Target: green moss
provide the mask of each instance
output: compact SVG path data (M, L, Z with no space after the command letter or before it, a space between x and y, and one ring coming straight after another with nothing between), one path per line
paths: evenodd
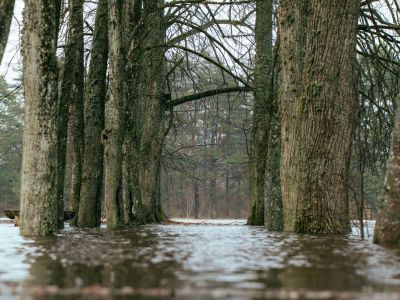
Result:
M310 84L309 88L312 96L316 96L320 95L323 86L323 82L319 81L315 81Z
M308 98L304 94L299 97L299 111L302 116L306 111L307 113Z

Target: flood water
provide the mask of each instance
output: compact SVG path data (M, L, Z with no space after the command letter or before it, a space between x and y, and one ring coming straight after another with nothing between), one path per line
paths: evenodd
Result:
M154 225L112 232L105 229L81 230L66 228L57 237L34 239L20 237L17 229L10 224L0 224L0 299L400 299L400 248L389 248L376 245L353 236L337 237L269 233L262 228L253 228L236 223L232 225Z

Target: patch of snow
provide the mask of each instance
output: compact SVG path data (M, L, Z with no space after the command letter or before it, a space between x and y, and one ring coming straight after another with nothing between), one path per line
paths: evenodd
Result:
M172 218L169 220L175 223L189 224L200 225L245 225L247 220L243 219L201 219L181 218Z

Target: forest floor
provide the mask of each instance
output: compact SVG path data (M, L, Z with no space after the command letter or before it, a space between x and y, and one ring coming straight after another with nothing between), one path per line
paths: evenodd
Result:
M149 299L244 299L400 299L400 247L385 247L374 245L370 240L360 240L355 234L344 237L334 236L300 235L268 232L261 227L243 226L246 220L195 220L178 218L171 220L170 225L152 225L110 232L103 228L92 230L80 230L67 227L54 238L22 238L14 225L0 222L0 299Z

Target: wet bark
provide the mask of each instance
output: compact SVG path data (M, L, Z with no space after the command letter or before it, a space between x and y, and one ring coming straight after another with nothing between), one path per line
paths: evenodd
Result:
M4 52L7 42L11 24L13 13L14 8L15 0L1 0L0 3L0 64L1 64Z
M165 44L165 28L163 10L158 8L164 4L162 0L153 1L145 0L143 3L143 10L146 15L142 30L143 38L142 46L144 50L141 56L141 66L139 74L139 88L138 97L135 107L135 137L136 141L135 152L136 169L135 180L137 183L135 197L135 219L140 223L152 223L161 221L163 217L159 195L161 160L162 148L165 136L164 119L165 119L166 101L164 97L165 83L165 60L164 55L165 49L159 46Z
M392 134L392 139L390 152L387 164L387 168L384 185L383 202L383 208L380 212L376 223L376 227L374 233L374 243L400 243L400 201L399 197L400 191L400 115L400 109L397 110L394 127Z
M87 78L85 94L85 103L84 107L85 113L84 143L85 145L84 150L82 172L82 177L79 206L78 221L77 225L80 227L95 227L100 226L101 210L101 201L103 178L103 146L101 142L101 133L104 128L104 110L106 94L106 80L108 53L108 47L103 46L108 44L108 39L107 12L107 0L100 0L97 8L90 65Z
M255 76L254 99L253 124L251 135L249 165L250 169L249 176L250 195L252 204L250 214L247 223L249 225L264 225L264 213L265 209L264 205L265 189L265 174L267 161L268 143L270 126L272 114L272 83L273 65L272 42L272 21L273 9L272 0L265 1L260 0L256 2L256 27L255 31L256 49Z
M284 212L284 230L305 233L333 233L342 234L347 233L349 228L348 211L348 180L350 148L355 124L354 119L357 105L356 80L354 64L356 57L356 27L360 3L352 0L340 1L292 1L282 0L280 4L279 12L280 56L282 63L282 79L279 86L279 92L281 116L281 139L282 143L281 162L281 183Z
M265 180L265 194L264 198L265 202L264 218L265 217L264 225L267 230L276 231L283 231L283 209L281 189L280 170L281 148L281 135L280 116L278 110L278 87L280 72L280 62L278 53L279 47L279 32L278 35L274 50L272 87L271 90L273 94L273 103L270 112L271 116L268 139Z
M135 119L141 115L138 115L136 110L138 98L138 92L140 65L142 52L141 41L142 23L139 22L142 14L142 1L135 1L127 1L123 20L126 31L124 35L129 38L124 39L126 42L124 48L129 49L132 44L136 45L134 51L128 55L126 55L127 59L125 66L125 85L124 89L125 105L125 135L123 145L123 162L122 166L123 170L122 194L123 204L123 224L128 225L136 223L134 216L134 203L137 199L134 192L138 190L138 174L135 153L135 146L139 142L135 130L135 125L139 120ZM132 28L136 28L136 30L132 32Z
M122 146L124 134L123 128L124 124L124 102L123 81L124 83L123 69L122 28L122 22L123 6L121 1L114 0L108 2L108 23L109 55L110 59L109 76L109 96L106 109L107 117L105 127L102 133L102 139L104 146L105 174L105 206L107 222L107 228L112 229L120 227L122 223L122 189Z
M20 231L23 236L43 236L57 233L57 178L54 174L57 174L57 79L58 75L56 55L57 37L57 1L37 0L26 0L25 4L23 46L22 50L23 58L24 87L25 95L25 118L24 125L21 188L21 222Z
M71 82L70 102L69 113L68 140L70 144L71 156L71 189L70 196L71 210L75 213L75 217L71 221L71 225L76 226L80 199L80 195L82 171L82 160L84 148L84 122L83 118L84 84L84 73L83 16L83 0L73 0L69 3L70 7L70 16L69 33L67 47L71 47L74 49L72 53L67 53L73 56L73 59L68 59L67 63L73 63L72 74L64 74L64 77L72 76L72 78L68 78Z
M58 109L58 131L57 135L58 143L58 161L57 176L58 182L57 186L58 214L59 216L58 223L59 229L64 226L63 214L64 208L64 187L66 167L66 156L69 116L69 111L72 98L75 106L72 110L72 114L76 113L79 114L82 106L83 80L83 0L74 0L69 3L70 7L69 25L64 60L61 72L61 92L59 96ZM72 210L76 211L78 207L77 198L79 198L79 194L76 190L79 186L80 179L79 174L75 174L72 191L74 191L74 200L71 199L72 206ZM75 153L71 153L71 158L72 162L76 161L72 171L80 173L80 152L81 150L72 145L71 150ZM75 142L76 138L74 136L73 143L78 143L78 148L82 145L80 140ZM73 128L71 133L75 133Z

